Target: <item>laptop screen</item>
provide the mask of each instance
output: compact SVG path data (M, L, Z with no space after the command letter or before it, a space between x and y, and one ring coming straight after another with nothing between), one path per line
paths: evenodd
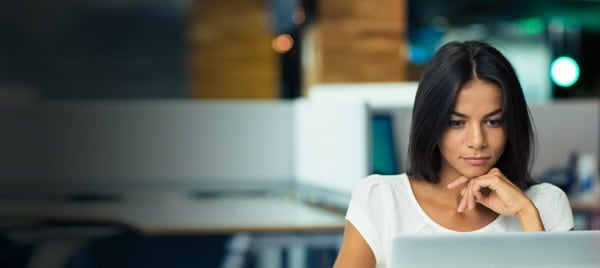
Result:
M467 267L505 268L510 267L556 267L567 268L600 267L600 231L572 231L570 232L523 232L501 233L432 234L412 235L400 235L393 240L391 262L391 268L410 267L442 267L446 268Z

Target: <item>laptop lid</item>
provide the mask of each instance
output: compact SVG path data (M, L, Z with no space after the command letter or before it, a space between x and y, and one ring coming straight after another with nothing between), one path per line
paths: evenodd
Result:
M479 233L400 235L393 240L391 262L391 268L410 267L442 267L446 268L463 267L476 267L499 268L514 267L575 268L600 267L600 230L596 231L542 232Z

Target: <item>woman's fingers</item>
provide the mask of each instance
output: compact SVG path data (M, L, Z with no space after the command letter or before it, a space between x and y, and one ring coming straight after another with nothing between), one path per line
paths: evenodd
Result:
M457 212L461 213L465 211L466 201L466 199L469 194L469 193L465 191L465 195L463 195L459 203L457 210Z
M473 183L469 183L469 192L467 200L468 208L469 209L471 210L475 208L476 203L475 202L475 193L477 190Z
M462 212L474 209L478 203L488 207L490 206L490 202L499 203L510 202L511 196L513 194L508 194L513 186L503 175L498 169L492 169L488 173L476 178L471 179L462 175L448 184L446 188L451 189L463 186L462 187L461 192L461 199L458 206L457 211ZM500 204L497 204L489 208L493 209ZM494 198L490 199L490 194L492 194Z
M472 180L473 188L472 194L476 197L477 202L491 209L500 214L507 215L514 215L520 208L527 198L522 191L511 182L500 172L495 172L492 174L488 174Z
M480 187L475 191L473 193L476 199L481 199L483 196L488 194L489 192L490 191L488 187Z
M491 209L501 214L513 214L518 211L525 197L523 192L505 177L503 173L495 168L482 176L470 179L466 177L462 176L456 179L447 185L448 190L458 187L462 187L461 192L461 198L457 210L460 213L469 210L475 209L478 203Z
M461 191L461 201L459 205L458 211L463 212L468 209L471 210L475 208L478 203L486 204L487 196L491 190L489 186L489 181L480 180L480 178L476 178L468 181L468 182Z
M473 185L468 177L461 176L447 185L447 188L450 189L458 187L458 186L463 185L463 189L461 191L461 199L457 208L457 212L463 212L468 209L473 209L476 205L476 201L473 195Z

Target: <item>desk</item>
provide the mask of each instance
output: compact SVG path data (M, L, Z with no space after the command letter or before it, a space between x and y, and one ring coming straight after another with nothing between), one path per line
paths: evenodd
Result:
M309 205L291 198L284 198L280 196L230 195L203 197L198 197L178 191L137 191L125 194L116 200L96 201L81 201L75 202L62 199L41 199L1 200L0 205L0 219L28 219L35 220L48 219L52 220L114 223L129 226L142 233L151 235L168 234L200 234L223 233L268 233L277 232L281 233L300 232L342 231L344 223L344 215ZM264 267L271 267L265 263L274 263L277 257L271 247L263 247L267 250L260 253L259 260L264 262ZM265 234L265 236L252 236L259 244L270 243L287 244L286 239L275 239ZM297 258L304 253L299 248L290 258ZM47 262L45 267L49 267Z

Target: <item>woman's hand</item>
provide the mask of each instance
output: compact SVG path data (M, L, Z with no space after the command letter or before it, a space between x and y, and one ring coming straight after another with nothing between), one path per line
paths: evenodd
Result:
M478 203L494 211L499 214L513 216L517 217L521 223L523 230L543 230L543 226L536 207L530 199L524 194L522 190L515 185L497 168L492 168L489 172L481 176L472 179L462 176L447 185L447 188L453 189L463 185L464 187L461 191L461 200L458 206L457 211L461 213L468 209L474 209L477 203Z

